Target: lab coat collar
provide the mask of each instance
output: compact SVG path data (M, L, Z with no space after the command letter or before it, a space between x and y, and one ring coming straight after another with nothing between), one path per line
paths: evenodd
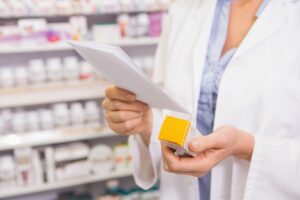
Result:
M242 56L246 53L254 48L267 39L273 34L281 30L287 20L288 16L288 7L286 3L283 2L287 2L296 1L294 0L274 0L270 2L270 3L265 9L263 13L261 15L257 20L250 31L241 44L237 50L237 51L232 60L234 60Z

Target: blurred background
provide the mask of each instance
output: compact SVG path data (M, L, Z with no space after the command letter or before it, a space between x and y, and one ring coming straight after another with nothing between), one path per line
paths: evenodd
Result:
M163 28L164 21L171 0L0 0L0 199L15 200L105 200L113 199L140 200L151 200L158 199L158 185L147 191L140 190L134 183L131 170L131 158L126 137L119 136L108 128L104 120L101 105L105 88L110 84L75 52L65 41L70 40L85 40L94 41L121 46L126 52L147 75L151 76L154 63L154 57L159 37Z

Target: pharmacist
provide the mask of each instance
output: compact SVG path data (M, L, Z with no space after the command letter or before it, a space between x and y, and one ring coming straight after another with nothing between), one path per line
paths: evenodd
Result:
M143 188L147 189L160 180L161 194L160 198L166 200L244 199L248 200L263 199L300 199L299 181L300 177L300 21L300 0L176 0L170 10L169 17L162 36L158 51L154 79L175 99L193 113L193 123L203 135L196 138L189 145L190 150L199 154L194 158L182 158L175 156L171 150L160 144L157 135L165 113L161 113L136 100L134 95L124 90L112 87L106 91L107 98L103 102L109 124L112 129L124 135L131 135L129 141L132 149L134 176L137 184Z

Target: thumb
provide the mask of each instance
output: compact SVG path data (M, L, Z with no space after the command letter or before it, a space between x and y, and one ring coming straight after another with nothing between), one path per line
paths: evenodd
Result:
M198 136L193 139L189 144L189 150L194 153L200 153L206 151L210 149L214 149L219 148L218 142L219 144L218 137L216 137L216 134L211 134L207 136Z

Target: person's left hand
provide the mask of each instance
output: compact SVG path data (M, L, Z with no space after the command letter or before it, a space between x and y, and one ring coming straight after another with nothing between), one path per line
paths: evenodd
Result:
M212 168L225 159L230 156L234 156L238 158L248 160L250 161L252 156L254 144L254 137L250 134L244 132L235 128L228 126L223 126L215 131L215 132L207 136L200 136L193 139L189 146L190 151L197 154L197 156L192 158L186 157L180 157L176 156L172 150L162 143L162 150L164 170L169 172L200 177L203 176L211 170Z

